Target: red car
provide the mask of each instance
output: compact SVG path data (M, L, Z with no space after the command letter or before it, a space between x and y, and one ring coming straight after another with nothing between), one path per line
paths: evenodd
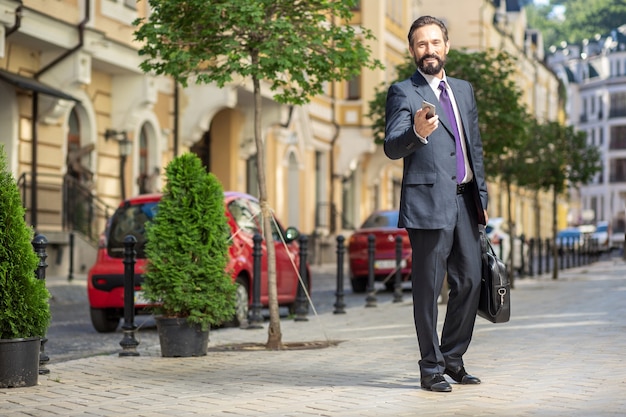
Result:
M348 253L351 285L354 293L364 293L367 289L369 266L369 245L368 240L370 234L374 236L374 271L375 281L384 281L387 289L392 290L394 285L396 266L396 236L400 236L402 240L401 253L401 273L403 281L409 281L410 277L412 261L411 256L412 252L408 235L405 229L397 227L399 214L397 210L383 210L375 212L368 217L359 229L355 231L348 241Z
M137 240L135 247L136 254L135 275L135 305L137 314L149 313L147 301L142 298L141 285L146 262L144 250L145 246L144 226L155 214L162 194L150 194L134 197L123 201L109 221L100 243L96 262L88 273L88 295L92 324L98 332L114 332L123 316L124 302L124 238L129 234L134 235ZM238 285L237 296L237 313L233 320L237 325L247 321L249 306L252 302L253 274L253 237L255 233L261 233L261 209L257 199L245 193L233 192L225 192L225 207L231 231L230 259L227 269L232 272L232 279ZM298 230L292 227L284 229L277 220L273 225L273 230L276 260L278 303L294 312L298 285L299 257ZM268 306L267 248L263 239L262 245L261 280L261 305ZM310 287L310 274L307 266L307 281Z

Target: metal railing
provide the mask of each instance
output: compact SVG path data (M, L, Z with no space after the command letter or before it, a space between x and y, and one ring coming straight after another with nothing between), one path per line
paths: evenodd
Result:
M37 173L37 194L45 198L38 198L39 204L37 208L38 218L43 220L36 226L67 232L79 232L94 244L98 242L99 235L105 223L113 213L115 209L93 194L89 188L79 182L79 180L69 175ZM31 182L31 173L24 173L17 179L17 184L20 191L23 205L27 211L27 217L32 211L32 203L29 198Z

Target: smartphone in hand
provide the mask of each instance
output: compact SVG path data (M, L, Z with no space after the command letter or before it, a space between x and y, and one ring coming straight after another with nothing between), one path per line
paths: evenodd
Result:
M427 111L426 118L430 118L436 115L436 109L435 105L426 101L423 101L422 105L422 109L426 110Z

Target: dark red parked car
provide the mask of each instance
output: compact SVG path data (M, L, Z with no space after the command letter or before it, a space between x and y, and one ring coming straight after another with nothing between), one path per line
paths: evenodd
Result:
M109 221L100 243L96 262L88 273L88 295L92 324L98 332L114 332L123 316L124 300L124 266L123 262L124 238L130 234L136 237L135 292L135 305L137 314L147 313L149 305L142 297L141 286L146 261L145 256L145 224L152 219L157 209L162 194L151 194L134 197L123 201ZM238 284L237 297L237 313L233 320L237 325L247 320L249 306L252 302L253 274L253 237L255 233L261 233L261 210L257 199L245 193L233 192L225 192L225 207L231 232L230 260L227 268L231 273L233 281ZM277 220L273 225L274 242L276 255L277 287L279 305L288 307L294 312L298 285L299 257L298 230L292 227L284 229ZM261 305L268 306L267 248L263 239L262 244L261 282ZM307 267L307 280L310 288L310 274Z
M364 293L367 289L369 269L368 254L368 238L370 234L375 237L374 252L374 271L375 281L382 281L389 278L385 283L388 290L392 290L394 285L394 276L396 268L396 236L402 236L402 251L401 272L403 281L410 281L411 263L411 256L412 252L408 235L405 229L397 227L399 214L397 210L381 210L375 212L368 217L360 228L356 230L349 240L347 249L349 259L350 277L353 293Z

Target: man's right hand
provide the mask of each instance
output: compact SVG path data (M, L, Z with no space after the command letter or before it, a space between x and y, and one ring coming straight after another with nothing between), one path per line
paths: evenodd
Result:
M415 113L414 120L414 129L417 134L423 138L427 138L438 127L439 123L439 119L438 114L427 119L427 110L421 108Z

